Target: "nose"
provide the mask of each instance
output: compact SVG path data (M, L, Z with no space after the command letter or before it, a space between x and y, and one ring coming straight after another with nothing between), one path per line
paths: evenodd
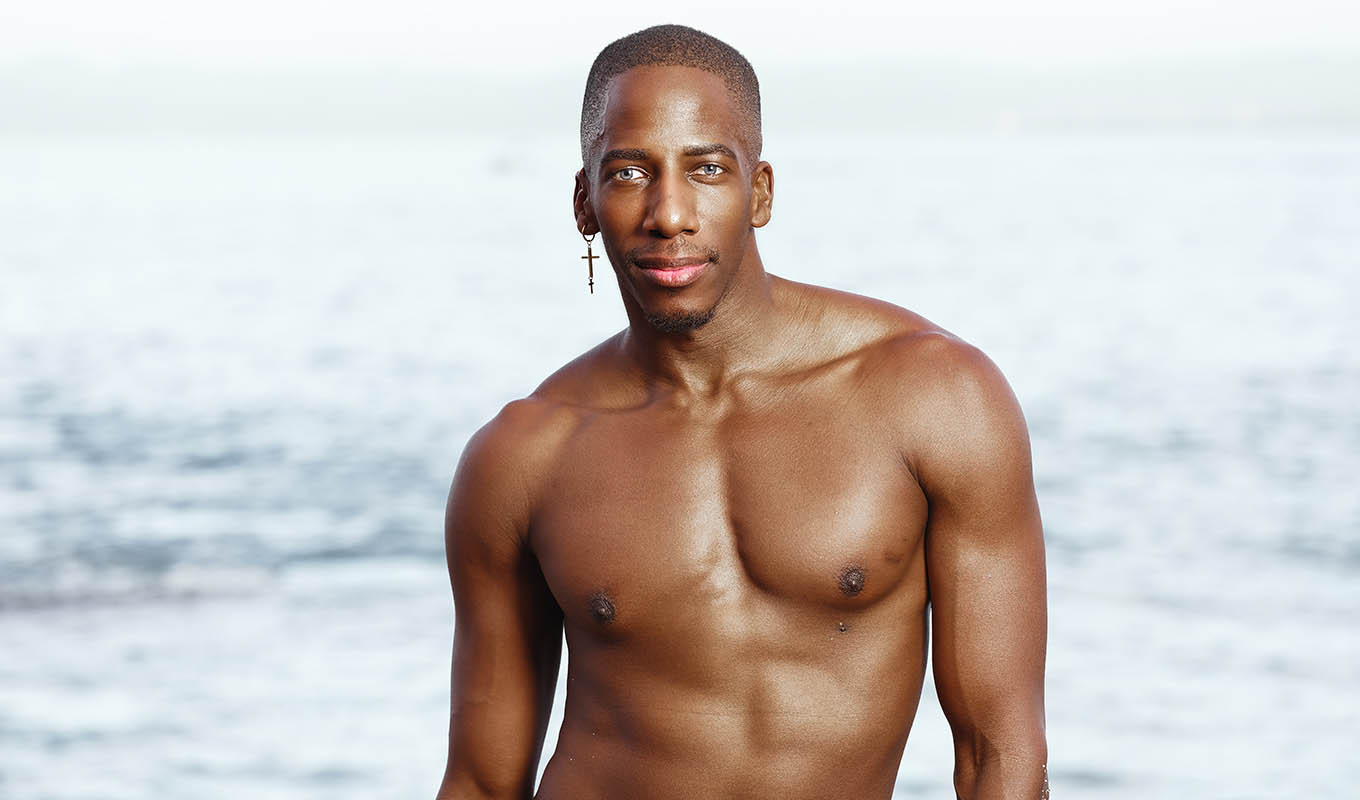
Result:
M664 238L673 238L682 234L693 234L698 232L697 198L693 187L683 172L669 171L649 187L648 212L644 225L649 233Z

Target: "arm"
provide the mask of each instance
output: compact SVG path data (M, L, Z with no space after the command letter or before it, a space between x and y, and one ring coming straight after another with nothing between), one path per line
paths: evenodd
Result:
M933 667L938 695L953 732L956 758L954 781L959 798L1047 798L1043 686L1046 640L1046 590L1042 528L1034 490L1028 436L1020 408L1000 372L981 352L955 341L946 347L940 362L943 379L929 399L931 427L916 466L930 507L926 538L927 569L933 625Z
M471 439L456 472L446 511L446 548L455 609L448 762L437 799L530 798L547 726L560 660L561 615L528 545L529 493L526 475L532 473L522 414L512 405Z

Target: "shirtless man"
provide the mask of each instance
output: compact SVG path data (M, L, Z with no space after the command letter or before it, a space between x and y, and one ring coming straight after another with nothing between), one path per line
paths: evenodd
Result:
M730 47L693 29L662 25L619 40L600 53L588 81L581 128L584 169L576 175L575 216L583 235L599 233L622 295L629 326L553 374L528 398L511 403L470 440L454 478L446 516L446 544L456 613L449 754L439 798L531 798L559 667L562 631L570 649L564 723L535 796L549 800L764 798L889 798L921 691L929 641L938 694L954 734L956 791L962 798L1041 798L1046 792L1043 680L1046 626L1043 542L1023 415L1001 374L982 353L909 311L885 303L778 278L765 272L753 233L771 217L772 168L762 160L758 88L749 63ZM845 156L870 181L877 152Z

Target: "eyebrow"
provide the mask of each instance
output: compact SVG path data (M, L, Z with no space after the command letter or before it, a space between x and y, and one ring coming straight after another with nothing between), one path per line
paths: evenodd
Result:
M738 161L738 156L732 148L719 143L707 143L687 146L682 151L682 155L689 157L696 157L710 155L723 155ZM602 155L600 162L602 164L617 160L644 161L650 157L650 152L644 149L625 148L609 150Z
M683 155L692 157L710 155L724 155L737 161L737 155L731 148L719 143L710 143L708 144L694 145L687 147L682 151Z
M603 154L600 160L601 164L617 160L621 160L640 161L647 160L649 156L648 151L641 149L615 149L607 151Z

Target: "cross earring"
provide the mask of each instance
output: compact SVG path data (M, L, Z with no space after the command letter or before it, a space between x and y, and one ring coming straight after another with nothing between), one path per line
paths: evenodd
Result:
M597 234L593 233L588 237L581 233L587 245L587 254L580 257L588 262L588 286L593 296L593 261L598 257L593 255L591 248L591 244Z

